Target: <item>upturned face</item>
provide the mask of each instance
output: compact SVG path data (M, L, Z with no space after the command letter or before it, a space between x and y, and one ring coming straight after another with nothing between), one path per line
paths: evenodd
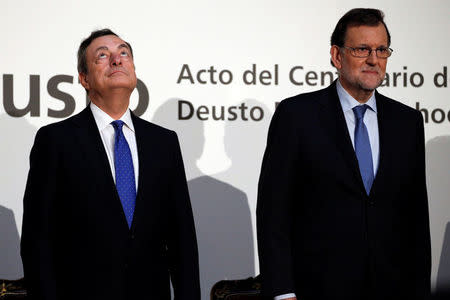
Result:
M386 29L381 23L376 26L354 26L347 28L346 36L344 46L354 48L367 47L373 49L369 56L364 58L352 56L351 49L333 46L331 51L332 57L335 67L339 70L341 83L346 90L354 97L358 100L359 99L355 96L370 92L380 86L385 76L387 62L387 58L379 58L374 50L379 48L388 47L388 39Z
M80 79L81 83L89 92L89 96L97 94L101 95L109 92L113 89L129 89L131 93L136 86L137 80L135 72L135 68L131 51L126 43L118 37L113 35L106 35L93 40L86 50L87 74L80 73Z

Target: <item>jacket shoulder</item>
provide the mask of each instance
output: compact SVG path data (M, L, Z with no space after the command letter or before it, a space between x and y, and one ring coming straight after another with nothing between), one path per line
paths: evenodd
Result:
M385 108L393 113L398 115L401 118L417 118L422 119L422 114L417 110L399 101L395 100L377 92L376 96L377 106L379 102L381 104L385 107Z
M36 137L47 137L52 140L53 140L57 138L59 139L64 137L68 135L68 130L73 126L72 124L74 116L73 116L63 120L59 121L45 125L39 128L39 129L36 134Z
M315 91L298 94L294 96L286 98L281 102L285 102L285 105L303 105L307 104L311 102L315 102L318 99L328 95L331 93L332 86L331 86Z
M334 84L323 89L311 92L299 94L285 99L280 102L277 107L278 113L285 114L292 114L296 117L304 116L308 116L310 113L319 109L319 104L328 100L324 100L333 96L333 92ZM336 93L335 89L334 93Z

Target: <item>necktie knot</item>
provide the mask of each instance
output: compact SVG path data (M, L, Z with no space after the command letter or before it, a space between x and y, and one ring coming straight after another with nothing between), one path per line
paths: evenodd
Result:
M363 119L364 115L366 111L369 106L365 104L363 105L359 105L352 108L354 109L352 109L357 120L359 120Z
M117 131L122 131L122 128L124 124L124 122L120 120L116 120L110 123L113 125L113 126L116 132Z

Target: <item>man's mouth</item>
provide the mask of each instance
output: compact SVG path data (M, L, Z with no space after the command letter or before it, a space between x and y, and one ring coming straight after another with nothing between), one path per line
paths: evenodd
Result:
M378 71L374 70L363 70L362 72L364 73L378 75Z
M114 70L108 75L111 76L118 73L126 74L124 71L120 70Z

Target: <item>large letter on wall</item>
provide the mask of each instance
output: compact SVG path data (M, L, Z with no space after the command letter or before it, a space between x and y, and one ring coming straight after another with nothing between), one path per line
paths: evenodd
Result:
M21 117L25 115L29 112L31 116L39 116L40 96L39 86L40 84L40 79L39 75L30 75L30 98L28 103L26 107L22 109L18 109L14 104L13 93L13 74L3 74L3 102L4 108L7 114L13 117Z

